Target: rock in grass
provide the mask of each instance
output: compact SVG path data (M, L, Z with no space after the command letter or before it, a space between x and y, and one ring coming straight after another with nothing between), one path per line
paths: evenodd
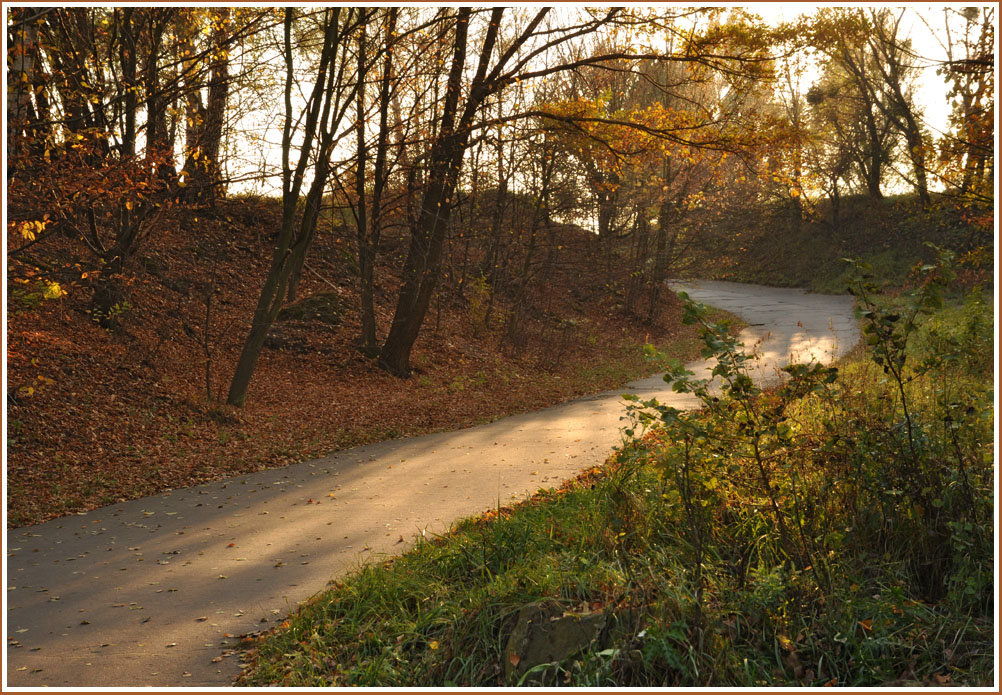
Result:
M607 617L605 613L575 613L565 612L563 607L554 600L525 604L520 610L513 630L509 637L506 649L505 670L506 682L514 685L532 668L544 664L561 662L590 647L599 640L606 625Z

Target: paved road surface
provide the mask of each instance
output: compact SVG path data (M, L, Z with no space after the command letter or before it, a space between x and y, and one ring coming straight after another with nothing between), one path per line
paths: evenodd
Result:
M602 463L619 440L625 390L669 402L686 404L654 376L616 390L469 429L391 441L340 452L326 458L175 491L11 531L7 535L7 684L11 686L226 686L240 671L237 655L222 656L237 641L228 636L270 627L329 581L372 557L406 550L419 533L442 533L451 522L561 483L583 469ZM787 358L828 360L853 346L858 338L848 297L812 295L796 290L700 281L685 285L695 299L735 312L751 325L741 334L746 345L756 344L763 357L758 377L771 380Z

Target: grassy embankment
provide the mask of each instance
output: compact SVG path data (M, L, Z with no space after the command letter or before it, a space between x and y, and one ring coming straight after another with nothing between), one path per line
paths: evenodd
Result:
M777 206L755 215L732 214L717 226L715 233L703 235L691 254L690 267L700 277L779 286L803 287L820 293L845 293L849 278L849 268L842 258L859 258L869 263L877 275L892 285L903 285L917 260L932 262L936 252L927 246L927 241L954 250L960 258L973 251L972 264L991 269L993 210L974 207L959 209L948 201L939 201L932 210L923 210L913 194L891 196L877 203L865 196L848 196L841 201L837 215L833 214L830 202L817 203L809 220L798 219L789 206Z
M993 471L992 306L981 291L938 305L948 270L928 268L919 288L892 298L865 291L859 296L866 342L837 368L794 370L786 387L762 394L741 376L742 357L720 327L697 312L707 352L717 355L730 386L719 400L687 381L707 406L693 415L636 403L637 436L602 469L510 509L457 524L452 532L403 556L355 573L299 610L276 633L262 637L241 684L414 686L418 685L757 686L991 685L993 677Z

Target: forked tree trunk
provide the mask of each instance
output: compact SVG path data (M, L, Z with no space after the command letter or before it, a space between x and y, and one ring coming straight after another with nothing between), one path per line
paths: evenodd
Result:
M270 267L229 390L227 401L230 405L241 406L269 330L281 307L291 275L301 269L315 232L322 196L330 170L330 155L344 110L334 106L333 102L340 99L344 85L337 80L336 57L340 41L344 40L350 28L339 26L340 8L334 8L325 19L324 41L309 107L304 120L304 137L295 169L291 167L292 124L297 117L293 112L292 93L294 62L291 43L293 8L286 8L284 29L286 69L285 96L285 120L283 132L283 222ZM302 219L297 222L296 213L306 172L312 166L313 180L306 196Z

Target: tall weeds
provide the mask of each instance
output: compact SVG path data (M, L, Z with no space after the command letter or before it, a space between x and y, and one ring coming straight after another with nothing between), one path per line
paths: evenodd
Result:
M903 604L909 601L960 620L987 620L991 617L993 561L992 492L993 487L992 392L986 351L991 343L992 317L979 288L970 294L961 309L944 310L943 296L952 281L951 253L939 252L939 262L918 269L915 288L888 301L858 263L854 286L866 349L841 369L814 364L787 366L784 385L762 392L747 375L748 358L722 325L706 320L706 309L687 300L686 320L701 323L705 356L717 359L712 379L696 379L675 363L665 376L675 391L696 394L703 408L689 413L653 401L631 402L632 434L648 433L621 455L651 457L662 478L669 515L681 524L668 532L688 538L683 558L693 582L690 632L705 644L708 614L717 616L717 630L753 615L769 616L773 637L781 647L780 669L807 675L806 667L788 667L804 660L793 636L814 635L836 615L845 621L829 638L842 645L861 637L869 650L878 634L874 617L856 607L861 600L886 606L886 595L895 596L884 626L896 635L908 629ZM891 638L879 651L879 679L919 679L910 661L892 657L900 643ZM840 667L814 668L805 682L834 677L839 684L875 681L855 666L862 659L857 652ZM741 591L744 608L728 618L735 602L723 600L708 608L706 595L722 596ZM956 667L957 650L944 648L945 666ZM817 642L811 658L832 659ZM707 558L715 558L714 572L707 572ZM703 585L712 576L713 589Z

